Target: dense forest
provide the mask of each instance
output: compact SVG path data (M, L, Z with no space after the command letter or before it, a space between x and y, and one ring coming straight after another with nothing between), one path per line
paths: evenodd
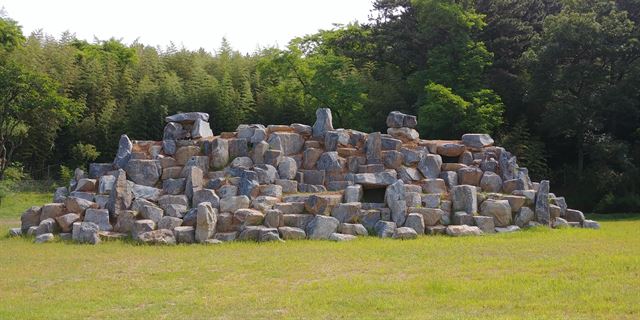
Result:
M58 178L70 168L84 166L91 161L112 161L121 132L135 139L161 139L164 116L181 111L209 112L214 132L232 131L241 123L288 124L293 122L314 123L316 107L332 108L335 126L353 128L368 132L385 130L385 117L392 109L418 115L420 136L427 139L457 139L465 132L486 132L518 156L520 164L529 167L533 179L551 178L553 191L567 195L570 206L603 212L640 211L640 0L378 0L374 2L368 22L352 23L293 39L285 49L267 48L248 54L238 53L225 39L214 53L174 47L159 48L138 43L126 44L117 39L86 41L78 39L70 32L54 37L40 31L25 36L18 23L3 13L0 17L0 177L10 180L25 174L34 179Z

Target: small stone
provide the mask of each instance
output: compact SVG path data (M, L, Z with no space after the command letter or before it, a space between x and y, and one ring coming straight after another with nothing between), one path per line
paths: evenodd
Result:
M195 231L194 227L190 226L178 226L173 229L174 236L176 240L177 243L179 244L183 243L190 244L195 242Z
M387 129L387 133L393 137L402 141L405 143L415 141L419 139L419 134L415 129L403 127L404 128L389 128Z
M521 228L525 227L533 220L535 216L534 211L527 207L521 207L516 216L515 220L515 224Z
M36 243L41 243L52 242L54 239L54 235L51 233L46 233L36 236L35 240L33 241Z
M163 216L158 223L158 229L162 229L173 230L177 227L181 226L183 222L183 220L179 218L167 216Z
M108 210L104 209L87 209L84 218L84 222L91 222L95 223L99 227L101 231L110 231L113 229L109 221L109 214Z
M488 134L464 134L461 139L465 146L476 149L487 147L493 145L494 141Z
M176 239L172 231L164 229L160 229L158 230L150 231L139 234L137 240L143 243L149 244L160 245L176 245Z
M553 228L558 229L562 228L566 228L570 227L570 226L567 220L564 219L559 217L556 217L553 221L552 226Z
M278 230L283 240L301 240L306 238L306 234L304 230L300 228L290 227L285 227L279 227Z
M414 229L416 233L421 235L424 234L425 230L425 223L423 217L423 215L418 213L409 213L405 222L405 226Z
M446 234L450 236L458 237L461 236L474 236L481 235L482 231L476 226L460 225L451 225L446 227Z
M353 235L344 234L338 233L332 233L329 237L328 239L332 241L340 242L347 241L351 241L357 239L357 237Z
M312 133L313 137L324 137L326 132L334 130L332 123L332 117L331 110L327 108L320 108L316 110L316 121L313 126Z
M78 221L79 219L80 221L80 215L74 213L70 213L55 218L56 221L60 227L62 232L63 232L67 233L72 231L73 223Z
M452 188L451 192L452 202L453 211L463 211L467 213L472 215L477 213L477 191L475 187L468 185L459 185Z
M507 233L516 232L521 230L520 227L519 227L515 225L508 225L510 226L502 227L496 227L495 230L498 233Z
M340 222L336 218L327 216L320 215L316 215L306 227L306 232L309 239L329 239L332 233L336 232Z
M591 220L584 220L582 224L583 228L592 229L600 229L600 225L598 222Z
M511 224L512 220L511 209L507 200L493 200L489 199L484 201L481 205L481 213L483 216L494 217L495 226L500 227L505 227Z
M494 233L495 231L495 225L494 220L492 217L482 216L474 216L473 218L476 226L484 233Z
M574 222L583 223L585 220L584 214L581 211L572 209L567 209L565 215L565 219L569 222Z
M72 240L79 243L86 243L95 245L101 242L100 238L98 234L100 230L98 225L94 223L90 222L77 222L73 224L72 231Z

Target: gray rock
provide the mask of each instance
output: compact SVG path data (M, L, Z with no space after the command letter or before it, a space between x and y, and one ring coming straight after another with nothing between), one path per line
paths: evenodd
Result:
M125 168L127 175L131 180L137 184L147 186L154 186L158 182L160 178L162 173L162 169L160 161L156 160L130 159Z
M77 181L76 187L74 191L85 192L95 192L97 189L97 181L96 179L92 179L82 178Z
M338 228L338 232L342 234L345 234L357 236L367 236L368 232L366 228L361 224L343 223L341 223Z
M481 215L494 218L494 222L496 227L505 227L511 225L512 221L511 209L508 200L498 200L486 199L481 205L480 212L481 210Z
M332 233L336 233L339 223L339 222L336 218L327 216L320 215L316 215L309 223L306 228L306 232L309 239L329 239Z
M249 169L253 166L253 162L251 158L247 157L240 157L233 159L230 165L233 168L238 168Z
M195 139L200 138L206 138L214 136L209 124L210 123L201 119L197 119L194 124L192 128L191 135L191 137Z
M267 227L272 228L276 228L284 226L284 218L283 214L280 210L276 210L270 209L272 210L267 210L265 211L264 220L264 225Z
M167 179L163 181L163 192L166 194L172 195L176 195L183 194L184 192L186 179L182 178L178 178L180 179Z
M314 148L308 148L304 150L303 154L303 158L302 167L305 169L309 170L314 169L318 160L323 153L324 152L320 149Z
M253 168L257 175L257 179L260 184L273 184L278 178L278 173L277 169L273 166L268 164L260 165ZM253 177L246 176L247 179L253 180Z
M238 232L218 232L214 234L214 239L217 240L224 242L235 241L238 237Z
M552 226L553 228L558 229L562 228L566 228L570 227L570 226L567 220L564 219L559 217L555 217L557 218L553 219Z
M360 202L362 198L363 194L363 189L361 185L353 185L345 188L343 196L344 200L344 202L348 203L351 202Z
M525 227L533 220L535 216L534 211L527 207L521 207L516 215L515 220L515 224L521 228Z
M268 184L270 185L266 185L260 186L260 195L263 196L273 197L277 198L281 198L283 194L283 187L279 185L275 184ZM289 180L284 180L287 181L291 181Z
M382 136L381 139L381 144L382 150L400 150L401 146L402 146L402 142L401 140L395 139L389 136Z
M397 181L397 173L394 171L382 171L384 172L372 173L360 173L354 175L354 183L363 185L364 188L370 187L374 188L385 187L390 185Z
M238 189L236 186L230 185L225 185L217 189L217 194L218 194L220 198L226 198L239 195L238 194Z
M386 120L387 127L392 128L400 128L402 127L415 128L417 124L416 116L410 115L405 114L398 111L391 111Z
M549 180L544 180L540 182L540 183L535 202L535 211L536 221L546 226L550 226L551 222L549 203ZM568 219L569 221L573 220Z
M366 158L369 163L379 163L382 158L382 151L381 132L376 132L368 135L366 139L365 150L366 154Z
M338 147L347 146L349 143L350 138L348 133L343 129L340 129L332 131L326 131L324 139L324 147L325 151L336 151Z
M191 167L187 167L187 173L185 183L185 194L188 198L192 199L194 193L202 188L204 184L204 180L203 171L199 167L193 166L189 166Z
M486 171L483 175L480 182L480 186L484 192L500 192L502 189L502 180L499 175L496 174L492 172L491 172Z
M476 149L487 147L493 145L494 141L488 134L464 134L461 139L465 146Z
M176 240L172 231L164 229L157 230L144 232L139 234L137 240L143 243L157 245L176 245Z
M409 213L405 222L405 226L413 229L416 233L421 235L424 234L425 230L425 223L423 217L423 215L418 213Z
M446 227L446 234L450 236L458 237L461 236L474 236L481 235L482 231L476 226L460 225L451 225Z
M132 191L134 198L139 199L144 199L152 201L158 201L158 200L163 193L163 190L157 188L146 186L135 184L134 184L132 188Z
M396 239L407 240L412 239L416 239L418 234L417 233L413 228L405 227L401 227L396 229L393 235L393 238Z
M186 113L180 113L170 116L165 117L165 122L191 123L195 122L197 120L208 121L210 116L206 113L198 112L188 112Z
M228 140L218 138L211 141L210 147L211 149L209 153L210 166L215 169L219 169L224 167L228 164L229 160L229 147Z
M495 228L495 232L500 233L507 233L516 232L521 230L520 227L519 227L515 225L508 225L510 226L502 227L497 227Z
M338 153L334 151L330 152L326 152L321 155L317 163L317 168L320 170L339 170L343 169L346 165L346 161L338 155Z
M313 137L324 137L325 133L328 131L334 130L332 123L332 117L331 110L327 108L320 108L316 110L316 121L313 126L312 133Z
M392 238L395 233L396 228L396 224L394 222L384 221L380 220L375 224L374 229L377 236L381 238Z
M283 241L279 236L278 229L274 228L265 228L260 230L259 237L259 241L262 242L269 242L274 241L283 242Z
M35 231L36 236L48 233L57 233L61 230L60 229L54 218L49 218L42 220L37 227Z
M187 132L182 125L183 124L172 122L168 122L165 126L163 130L163 140L168 140L172 141L184 139L187 137Z
M80 215L73 213L69 213L62 216L56 217L55 219L58 224L60 227L61 231L67 233L72 231L72 227L74 222L76 222L80 220Z
M195 240L200 243L204 242L208 239L212 237L215 232L216 228L217 220L217 214L216 210L212 207L210 203L207 202L198 204L197 209L197 221L195 231Z
M484 173L479 168L473 167L463 167L456 171L458 178L458 185L467 185L480 186L480 182Z
M134 225L138 215L138 211L129 210L125 210L120 212L116 219L116 223L114 227L114 231L121 233L125 233L130 234L134 229Z
M404 184L402 180L398 180L393 184L386 188L385 197L385 202L391 210L391 217L394 222L399 226L403 225L405 221L407 213L407 208L405 199L405 195Z
M283 240L301 240L306 238L306 234L304 230L300 228L290 227L279 227L278 230Z
M34 241L36 243L41 243L52 242L54 239L54 235L51 233L45 233L43 234L37 235Z
M157 225L159 230L160 229L164 229L173 230L177 227L181 226L183 222L183 220L179 218L167 216L163 216L159 221Z
M308 136L312 135L312 128L311 126L297 123L293 123L292 125L291 123L291 128L294 129L295 132L299 134Z
M474 215L468 214L466 212L460 211L459 212L455 212L453 215L453 224L456 225L473 225L475 224L475 220L473 219Z
M426 178L430 178L434 179L439 177L441 171L442 163L442 159L440 155L427 154L422 156L418 164L418 169Z
M387 129L387 133L393 137L402 141L405 143L415 141L419 139L419 134L415 129L404 127L400 128L389 128Z
M192 200L192 207L197 208L200 203L204 203L206 202L210 203L213 208L219 208L220 199L217 195L214 190L208 189L201 189L194 192Z
M567 209L565 216L566 220L569 222L574 222L583 223L585 220L584 214L581 211L572 209Z
M239 209L249 208L251 201L247 196L241 195L243 196L237 196L220 199L220 212L229 212L233 213Z
M105 209L86 209L83 222L91 222L95 223L99 227L101 231L111 231L113 228L109 221L109 211Z
M97 179L111 171L115 169L112 163L90 163L89 166L89 178L96 179Z
M55 218L63 215L68 212L67 211L65 205L60 203L49 203L51 204L46 204L42 206L40 216L40 221L50 218Z
M95 245L101 242L100 238L98 234L100 230L99 226L97 224L90 222L77 222L73 224L72 231L72 240L79 243L86 243Z
M237 139L229 139L227 140L228 146L229 158L232 159L239 157L249 156L248 149L247 140L245 139L239 139L235 138Z
M474 215L477 211L477 191L475 187L468 185L459 185L452 188L451 191L452 205L453 211L463 211L469 214Z
M126 167L131 157L133 145L131 141L126 134L124 134L120 137L118 149L113 163L117 169L122 169Z
M98 204L87 200L75 197L67 197L64 202L64 206L66 207L67 211L72 213L83 214L85 210L91 208L96 209L100 208ZM51 215L48 212L47 215ZM49 210L49 207L46 208Z
M99 177L98 182L98 193L101 194L109 194L113 188L116 180L114 176L112 175L103 175Z
M18 237L23 235L21 228L10 228L9 231L9 236L12 237Z
M281 150L284 156L288 156L297 154L301 152L304 145L304 140L301 135L293 132L273 132L270 136L268 141L271 149L277 150Z
M484 233L495 233L495 225L493 217L483 216L474 216L473 218L476 226Z
M583 228L592 229L600 229L600 225L598 222L591 220L584 220L582 224Z
M351 203L343 203L339 204L333 208L331 212L331 216L335 217L339 222L344 223L354 223L358 221L361 208L361 202L353 202Z
M164 211L163 209L158 207L153 204L149 204L151 205L144 205L137 211L139 211L142 218L152 220L157 224L164 215Z
M165 155L173 155L176 153L177 149L177 145L175 140L168 140L166 139L162 141L162 149Z
M357 239L357 237L353 235L344 234L338 233L332 233L329 237L328 239L332 241L340 242L349 241Z
M279 163L278 168L278 172L280 179L284 179L291 180L295 179L296 174L297 170L298 170L296 160L290 157L283 157L282 161Z
M190 244L195 242L195 231L194 227L190 226L178 226L173 229L174 236L178 244L184 243L186 244Z
M65 198L67 197L69 193L67 188L65 187L57 187L54 193L53 200L54 203L63 203Z

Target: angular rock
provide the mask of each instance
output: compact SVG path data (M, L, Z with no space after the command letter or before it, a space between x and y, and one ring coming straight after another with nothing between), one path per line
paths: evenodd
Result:
M507 200L493 200L489 199L482 202L480 210L481 215L494 218L494 222L496 227L505 227L511 225L512 220L511 209Z
M424 234L425 230L425 223L423 217L423 215L418 213L409 213L405 222L405 226L413 229L416 233L421 235Z
M293 132L276 132L271 134L268 141L271 148L277 150L281 150L284 156L288 156L296 154L301 152L304 145L304 140L301 135Z
M41 221L35 230L35 234L36 236L48 233L59 233L60 229L57 223L54 218L48 218L46 219Z
M484 233L495 233L495 225L493 217L485 216L474 216L473 218L476 226Z
M132 188L132 193L135 199L144 199L152 201L158 201L158 200L163 193L163 190L157 188L146 186L134 184Z
M395 239L409 240L410 239L416 239L418 234L417 233L413 228L405 227L399 227L401 228L396 228L396 229L392 237Z
M496 174L492 172L486 171L483 175L480 182L480 186L483 191L488 192L500 192L502 189L502 180L499 175Z
M134 229L134 225L139 212L135 211L129 210L121 211L116 220L116 223L114 227L114 231L122 233L130 234Z
M91 222L95 223L99 227L101 231L111 231L113 228L109 221L109 214L108 210L104 209L86 209L83 222Z
M160 219L158 223L157 222L158 229L164 229L173 230L177 227L181 226L183 222L183 220L179 218L167 216L165 216Z
M72 231L73 223L74 223L80 220L80 215L74 213L70 213L55 218L56 221L60 227L61 231L67 233Z
M375 224L374 229L377 236L381 238L392 238L395 233L396 228L396 224L394 222L384 221L380 220Z
M374 188L385 187L390 185L397 181L397 175L395 171L382 171L384 172L372 173L360 173L354 175L354 183L363 185L363 187L368 188Z
M306 228L306 233L309 239L329 239L330 235L336 232L339 224L339 222L336 218L327 216L320 215L316 215L309 223Z
M90 222L75 222L72 227L72 240L79 243L86 243L95 245L101 242L100 238L98 234L100 230L99 226L97 224Z
M278 172L280 179L284 179L291 180L295 179L296 174L297 170L298 170L296 161L293 158L289 157L283 157L282 161L279 163L278 168Z
M313 137L324 137L326 132L334 130L332 123L332 117L331 110L327 108L320 108L316 110L316 121L312 128L312 133Z
M138 235L137 240L143 243L157 245L176 245L176 240L172 231L164 229L160 229L158 230L150 231L141 233Z
M566 220L569 222L574 222L583 223L585 220L584 214L581 211L572 209L567 209L565 216ZM538 222L540 222L539 219Z
M477 191L474 186L466 185L459 185L451 188L452 208L453 211L463 211L470 215L474 215L477 211Z
M458 237L459 236L474 236L481 235L482 231L476 226L460 225L451 225L446 227L446 234L450 236Z
M219 169L224 167L228 164L229 160L229 145L227 140L218 138L211 141L209 155L210 163L210 167L215 169Z
M583 228L590 229L600 229L600 225L598 222L591 220L584 220L582 224Z
M214 190L208 189L201 189L194 192L192 200L192 207L196 208L201 203L206 203L204 202L210 203L213 208L219 208L220 203L220 199Z
M442 163L442 159L440 155L427 154L422 156L419 162L417 167L424 176L426 178L434 179L439 177L441 171Z
M197 209L197 219L195 231L195 240L200 243L204 242L208 239L212 237L216 229L217 217L215 209L207 202L198 204Z
M117 152L115 158L113 162L114 166L118 169L122 169L126 167L131 157L133 145L131 141L127 135L123 134L120 138Z
M405 221L407 213L407 209L405 197L404 184L402 180L397 180L396 182L386 188L385 195L385 202L391 211L391 216L392 220L399 226L403 225Z
M564 219L559 217L555 217L557 218L553 219L552 226L553 228L558 229L562 228L566 228L570 227L570 226L567 220Z
M488 134L464 134L461 139L464 145L471 148L479 149L493 145L494 141Z
M415 129L404 127L400 128L389 128L387 129L387 133L392 136L392 137L400 140L405 143L415 141L419 139L419 134Z
M338 232L342 234L344 234L356 236L367 236L368 232L366 228L361 224L343 223L341 223L338 228Z
M353 202L351 203L343 203L339 204L332 209L331 216L335 217L339 221L342 223L354 223L358 222L359 218L359 214L361 209L361 204L358 202Z
M515 221L515 225L520 226L518 227L523 228L527 226L535 217L534 211L527 207L521 207L517 214L516 213Z
M173 115L165 117L165 122L172 122L185 123L190 124L188 123L193 123L198 120L207 121L209 120L209 116L207 113L197 112L189 112L185 113L180 113Z
M191 133L191 137L195 139L212 137L213 135L209 122L205 121L201 119L197 119L194 124Z
M467 149L464 145L452 143L446 143L437 146L437 153L442 156L449 157L458 157Z
M518 226L514 225L508 225L510 226L502 227L497 227L495 228L495 232L500 233L507 233L516 232L521 230Z
M258 210L248 209L238 209L234 214L234 219L238 220L246 226L254 226L263 224L264 218L264 214Z
M184 243L186 244L190 244L195 242L195 231L194 227L190 226L178 226L173 229L174 236L178 244Z
M51 233L45 233L43 234L37 235L34 241L36 243L41 243L52 242L54 239L54 235Z
M247 196L241 195L243 196L236 196L220 199L220 212L228 212L235 213L238 209L242 209L249 208L251 201Z
M535 211L536 221L546 226L550 226L551 220L549 205L549 180L544 180L540 182L540 183L535 202ZM573 220L567 219L571 222Z

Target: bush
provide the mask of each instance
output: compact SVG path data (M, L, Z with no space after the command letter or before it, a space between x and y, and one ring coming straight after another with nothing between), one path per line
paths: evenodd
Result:
M599 213L640 213L640 194L629 194L614 196L614 193L608 193L599 201L594 210Z
M62 165L61 164L59 171L60 179L63 183L67 183L73 179L74 175L74 174L73 170L66 166Z

